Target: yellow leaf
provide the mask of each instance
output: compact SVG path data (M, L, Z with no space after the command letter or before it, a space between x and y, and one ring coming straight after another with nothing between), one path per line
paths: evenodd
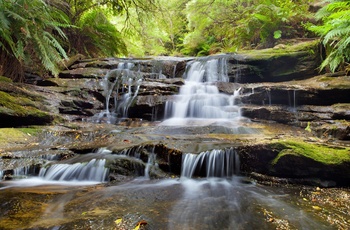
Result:
M120 218L116 220L115 221L116 224L120 224L122 222L122 218Z
M80 137L80 134L79 134L74 138L77 139Z
M318 210L322 210L322 208L318 206L312 206L313 209Z
M140 224L139 224L132 230L139 230L140 226Z

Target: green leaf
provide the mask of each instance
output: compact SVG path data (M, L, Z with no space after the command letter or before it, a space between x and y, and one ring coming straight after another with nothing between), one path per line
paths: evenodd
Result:
M274 39L278 39L282 37L282 31L280 30L276 30L278 31L274 31Z

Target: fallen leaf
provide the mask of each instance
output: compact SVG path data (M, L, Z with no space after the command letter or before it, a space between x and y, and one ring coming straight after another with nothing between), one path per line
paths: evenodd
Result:
M312 206L313 209L318 210L322 210L322 208L318 206Z
M116 224L120 224L122 222L122 218L120 218L116 220L115 221Z

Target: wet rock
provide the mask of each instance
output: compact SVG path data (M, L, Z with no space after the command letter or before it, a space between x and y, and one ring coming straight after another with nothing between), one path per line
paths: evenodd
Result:
M278 82L309 78L317 74L317 69L321 62L319 52L319 45L318 41L310 41L306 42L303 42L293 46L267 49L241 52L230 57L229 62L230 63L228 72L232 82L246 83L261 82Z
M242 107L241 108L241 112L243 116L256 120L265 120L271 122L278 122L284 124L294 124L298 118L297 113L296 113L292 111L287 107L281 106L268 106L264 107L260 106L244 106Z
M14 83L6 82L0 82L0 127L15 127L29 125L40 125L49 124L54 121L55 116L54 114L50 114L48 108L44 104L44 98L40 95L33 92L30 92L18 85Z
M238 149L242 165L241 166L241 171L250 173L254 172L256 173L279 178L288 178L288 181L294 181L294 183L303 183L315 185L332 186L348 186L350 179L350 166L349 149L344 148L340 148L339 151L332 146L320 146L316 144L308 143L293 140L290 142L286 140L285 142L281 141L269 144L246 146ZM327 154L328 159L323 161L322 154Z
M108 71L108 69L94 68L77 68L79 69L65 70L59 73L59 77L62 78L103 78L106 74Z
M310 128L318 137L330 139L345 140L350 140L350 122L345 120L331 120L333 121L325 122L311 122Z
M107 166L112 174L128 176L132 176L136 177L140 176L144 176L145 163L142 161L138 159L122 157L114 160L112 161L114 162L109 162Z

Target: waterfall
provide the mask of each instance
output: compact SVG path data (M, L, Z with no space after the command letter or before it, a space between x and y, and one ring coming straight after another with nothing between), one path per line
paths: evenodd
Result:
M116 123L118 118L124 118L128 117L128 110L130 106L131 106L137 95L142 81L142 77L140 72L135 72L130 69L134 67L134 63L128 62L126 63L119 63L117 69L110 70L106 75L103 80L101 84L104 90L105 102L105 111L102 112L96 115L92 118L93 121L98 123L103 121L109 123ZM111 99L114 99L112 104L114 106L110 108Z
M183 121L187 119L196 120L206 120L235 119L240 117L240 109L235 103L235 99L238 97L240 89L236 89L234 93L231 95L220 93L218 87L214 84L217 82L230 82L227 73L227 60L223 57L215 57L217 58L201 59L189 63L184 77L185 79L185 84L180 89L180 91L173 101L168 101L165 106L165 118L171 118L163 122L164 125L180 125L184 123ZM185 124L189 124L186 121Z
M46 180L67 181L93 181L102 182L106 181L107 175L108 173L108 169L104 167L106 160L104 159L93 159L86 163L64 164L54 164L47 168L41 168L38 176Z
M239 173L239 167L240 165L238 156L232 147L228 149L220 150L214 150L202 152L198 155L189 153L183 155L181 177L185 177L190 178L194 176L215 177L230 177L234 175Z
M132 148L128 149L121 150L118 154L118 155L132 158L136 159L134 166L136 171L138 171L140 164L144 165L143 175L145 179L150 179L150 174L154 169L158 168L158 164L156 163L156 159L155 146L151 146L147 147L143 146L137 146Z

